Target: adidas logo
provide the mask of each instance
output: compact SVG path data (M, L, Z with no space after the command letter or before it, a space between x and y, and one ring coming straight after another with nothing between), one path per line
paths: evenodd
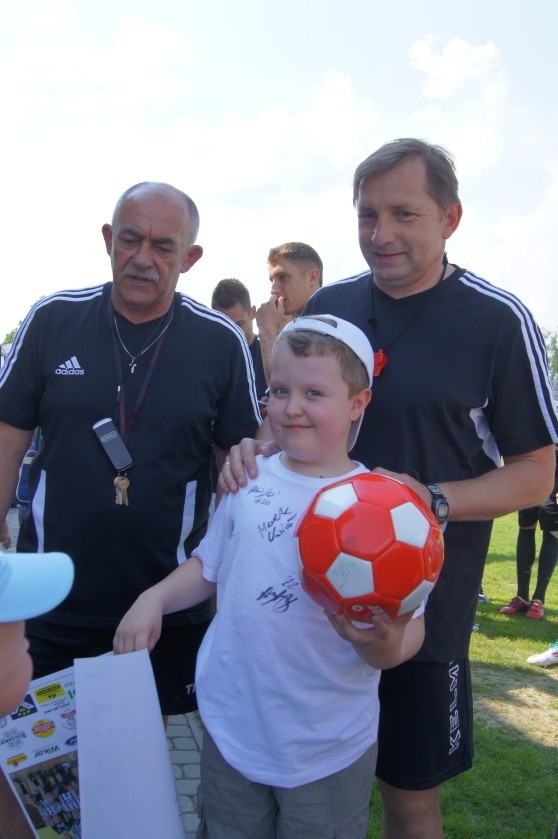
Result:
M59 365L55 372L56 375L84 375L84 371L81 367L76 357L74 356L70 358L70 359Z

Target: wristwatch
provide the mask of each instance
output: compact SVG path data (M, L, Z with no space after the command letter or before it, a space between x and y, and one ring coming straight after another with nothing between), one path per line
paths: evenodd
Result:
M443 524L447 522L450 510L449 503L438 485L434 484L426 485L432 496L431 509L439 524Z

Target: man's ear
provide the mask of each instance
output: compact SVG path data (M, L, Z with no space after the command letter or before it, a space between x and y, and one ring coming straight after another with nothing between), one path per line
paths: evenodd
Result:
M318 268L312 268L309 272L309 284L312 289L316 290L319 286L319 279L320 273Z
M203 248L198 245L193 245L188 251L186 256L181 266L180 273L185 273L202 257L203 253Z
M445 213L443 235L442 233L444 239L449 239L458 227L462 217L463 209L460 202L452 203Z
M112 252L112 243L113 239L112 232L112 226L107 223L102 226L102 233L108 255L111 256Z

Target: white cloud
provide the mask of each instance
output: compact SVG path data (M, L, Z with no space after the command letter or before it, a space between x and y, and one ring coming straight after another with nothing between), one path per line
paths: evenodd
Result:
M481 46L474 46L460 38L451 38L438 54L434 50L438 38L428 34L424 39L413 44L409 51L411 66L426 73L427 78L422 90L427 99L449 100L462 92L470 82L484 81L482 96L488 101L493 101L501 96L505 89L501 75L500 67L501 63L499 51L491 41Z
M26 28L38 30L51 30L69 22L75 21L78 17L77 13L71 4L62 0L55 0L46 8L41 10L37 9L32 9L21 15L20 20L21 24Z
M78 41L66 43L62 31L32 34L13 44L0 61L0 87L5 106L18 117L29 116L81 120L116 118L118 120L135 113L145 114L147 108L162 109L184 96L190 86L196 63L195 55L188 40L181 32L166 25L134 17L128 17L121 22L111 41L84 44Z

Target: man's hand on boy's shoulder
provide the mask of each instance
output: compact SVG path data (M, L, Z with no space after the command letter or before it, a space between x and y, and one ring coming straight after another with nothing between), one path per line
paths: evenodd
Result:
M219 488L225 494L237 492L239 488L246 485L247 477L256 478L258 474L256 457L259 453L266 457L280 451L280 447L272 440L255 440L251 438L243 438L239 444L232 447L219 476Z

